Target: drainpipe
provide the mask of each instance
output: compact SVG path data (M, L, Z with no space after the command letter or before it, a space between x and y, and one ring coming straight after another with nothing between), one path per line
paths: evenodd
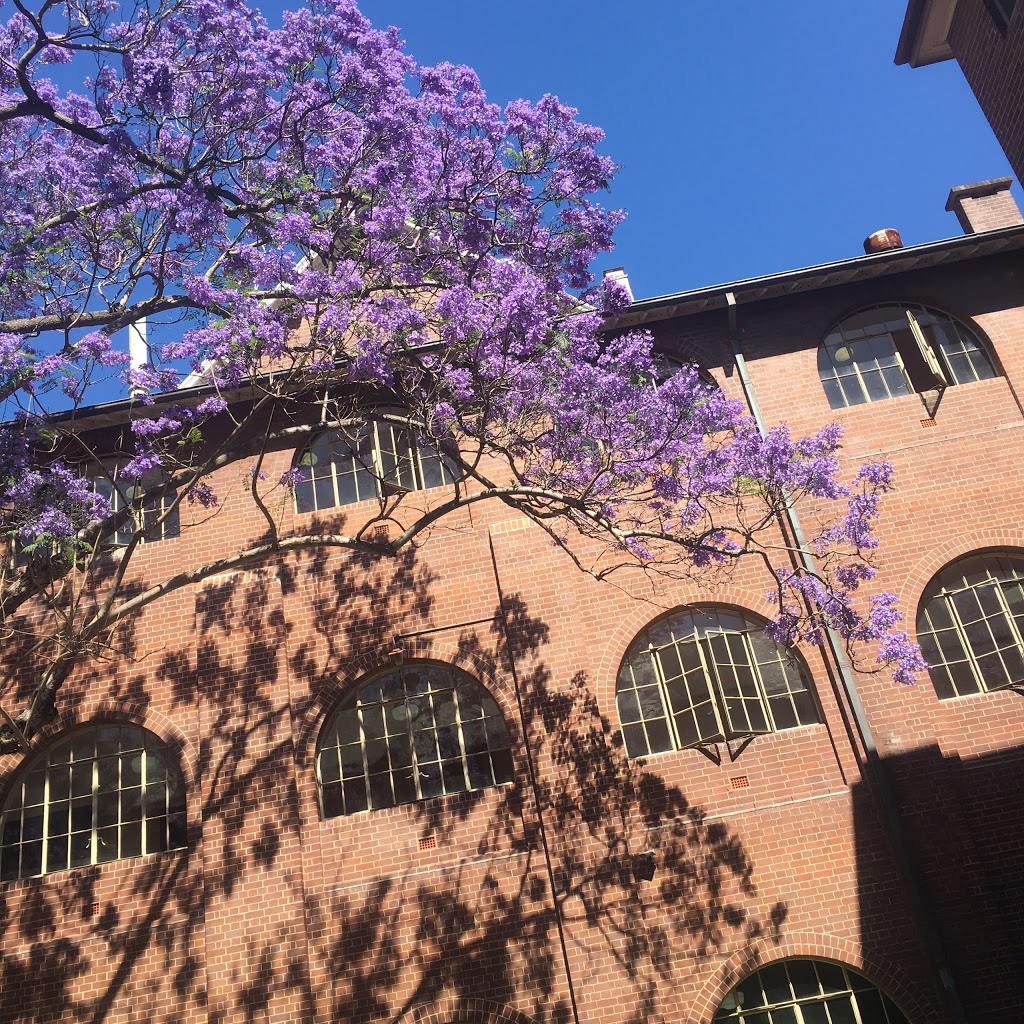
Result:
M948 1008L955 1024L969 1024L938 930L938 921L915 867L898 803L886 772L856 684L854 672L847 656L843 640L830 625L825 630L827 645L837 669L839 682L852 713L858 736L864 749L865 759L895 854L907 887L912 909L924 934L929 953L940 979ZM737 302L733 291L725 295L728 315L729 337L733 358L748 407L762 436L767 434L765 421L746 364L737 327ZM807 573L818 574L817 561L811 552L797 511L784 492L786 504L783 515L795 540L800 561Z

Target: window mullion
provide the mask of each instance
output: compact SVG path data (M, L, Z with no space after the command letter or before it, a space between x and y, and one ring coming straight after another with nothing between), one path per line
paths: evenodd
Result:
M371 460L376 489L379 499L386 496L384 468L381 450L380 429L382 425L390 430L389 425L374 419L371 423Z
M339 478L341 471L338 446L338 436L334 435L327 447L328 453L328 458L335 508L341 504L341 495ZM313 502L315 507L319 508L316 492L315 465L311 467L311 483L313 490Z
M44 875L47 871L49 838L50 829L49 825L50 807L50 771L48 763L44 772L43 813L42 856L41 865L41 870ZM68 811L68 833L70 837L70 812L71 805L69 788ZM21 803L24 809L24 798ZM70 845L70 838L66 841ZM20 856L19 858L19 869L20 867Z
M451 692L452 696L452 700L455 708L455 722L459 744L464 780L468 792L472 787L470 781L468 770L468 755L466 750L462 725L461 712L457 692L454 688ZM485 738L486 736L486 719L485 721Z
M99 770L99 759L97 754L96 737L93 741L91 808L90 853L89 864L94 865L98 862L98 808L99 786L98 776ZM69 863L71 858L71 842L70 837L72 833L69 821ZM120 771L120 757L119 759L119 773Z
M144 749L139 755L140 761L140 774L141 778L140 797L140 817L141 847L145 855L151 852L148 848L148 829L146 795L146 776L145 753Z
M406 715L405 726L409 741L413 778L417 800L424 799L422 792L420 780L420 772L418 762L412 716L410 712L408 695L406 693L405 700ZM425 701L430 704L430 694L424 694Z
M421 446L413 436L410 428L409 436L411 460L410 460L413 479L413 490L420 490L424 489L422 460L421 455Z
M367 808L372 808L369 765L367 754L367 740L363 722L363 705L357 700L357 719L359 727L360 750L363 767L364 790L367 800ZM339 770L342 780L342 787L344 791L344 769L341 763L340 748L339 750ZM343 807L345 805L343 795Z

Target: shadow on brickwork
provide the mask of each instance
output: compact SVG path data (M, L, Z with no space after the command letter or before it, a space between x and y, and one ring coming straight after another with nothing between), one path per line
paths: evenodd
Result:
M408 1019L415 1008L443 1003L455 1017L470 1013L477 998L515 1006L541 1024L560 1024L573 1018L572 996L592 999L595 985L612 983L621 1010L614 1019L632 1024L662 1020L663 999L698 961L763 940L779 940L788 910L778 903L763 918L749 909L756 901L754 867L737 837L650 770L629 761L614 726L601 714L583 673L557 681L542 658L549 630L514 596L495 615L489 640L469 631L460 639L461 652L503 679L514 663L520 715L510 726L518 750L517 785L416 804L420 839L459 850L432 870L379 878L360 890L310 900L311 930L335 936L322 950L330 981L329 1018L357 1022ZM482 810L486 814L474 849L465 850L465 824L479 823ZM571 963L574 991L567 985L562 938Z
M1019 839L1024 813L1024 749L1017 747L968 759L930 745L889 757L884 760L902 812L908 846L925 896L931 906L970 1024L995 1024L1020 1017L1020 981L1024 976L1024 846ZM920 938L892 912L901 887L892 872L888 844L877 828L877 814L863 785L857 785L853 793L857 840L858 884L865 956L882 964L891 959L898 944L920 949Z
M394 1022L441 1000L468 1013L477 1000L515 1006L541 1024L572 1021L572 999L598 978L617 986L622 1022L662 1021L663 997L685 978L692 962L782 934L785 905L757 914L754 866L728 825L713 821L652 770L629 761L613 725L601 715L583 674L557 679L544 660L548 629L515 597L496 610L492 626L462 635L460 649L502 679L515 678L519 716L509 723L517 758L515 784L414 805L415 829L441 851L431 868L360 880L339 890L307 892L293 740L309 699L328 652L385 642L396 621L427 621L432 577L412 553L396 565L313 556L209 585L196 596L195 650L164 650L154 674L163 708L196 743L196 784L190 792L189 850L31 879L0 888L0 1024L262 1022L285 1014L297 1021ZM283 595L308 594L321 652L284 615ZM151 697L141 672L109 687L109 696ZM467 849L466 823L479 838ZM567 983L566 952L575 989Z

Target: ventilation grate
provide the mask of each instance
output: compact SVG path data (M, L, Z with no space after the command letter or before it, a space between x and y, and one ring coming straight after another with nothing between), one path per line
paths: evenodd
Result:
M937 426L937 421L933 418L928 418L921 421L921 426L925 428L933 428Z
M436 838L433 835L418 839L418 849L421 851L431 850L436 848L437 844Z
M749 778L745 775L730 778L730 785L733 790L739 790L749 788Z

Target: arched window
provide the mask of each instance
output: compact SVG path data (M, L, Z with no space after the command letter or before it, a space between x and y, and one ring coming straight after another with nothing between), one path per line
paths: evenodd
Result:
M884 306L869 309L844 319L826 337L819 348L818 359L819 374L831 407L835 409L995 377L995 371L979 341L966 327L940 312L922 307Z
M295 488L296 512L307 512L345 505L387 494L425 489L452 483L457 479L454 464L438 448L419 442L412 426L381 420L374 420L320 433L299 456L295 465L300 478Z
M793 959L769 965L748 976L726 995L714 1017L715 1024L908 1024L906 1017L890 998L859 973L843 965L810 959Z
M766 636L761 626L737 610L703 609L673 612L645 628L629 646L617 677L617 707L628 756L632 757L783 730L820 721L817 706L800 660Z
M327 721L319 742L317 765L323 817L331 817L499 785L514 780L508 732L499 707L483 686L459 670L435 664L413 663L363 684Z
M122 477L123 462L115 460L86 466L80 471L92 482L92 489L107 500L113 514L130 507L130 514L121 527L106 539L107 544L118 546L128 545L137 530L142 530L142 541L154 541L177 537L179 533L179 520L177 507L162 521L160 517L172 507L177 493L175 489L165 488L168 476L160 469L145 474L140 480L127 480Z
M917 635L937 694L941 699L1024 684L1024 554L990 552L967 556L942 569L927 586L920 603L917 622Z
M38 754L23 767L3 808L1 829L0 880L10 880L76 867L185 847L186 843L186 811L184 782L176 761L160 738L138 727L111 724L81 730Z

